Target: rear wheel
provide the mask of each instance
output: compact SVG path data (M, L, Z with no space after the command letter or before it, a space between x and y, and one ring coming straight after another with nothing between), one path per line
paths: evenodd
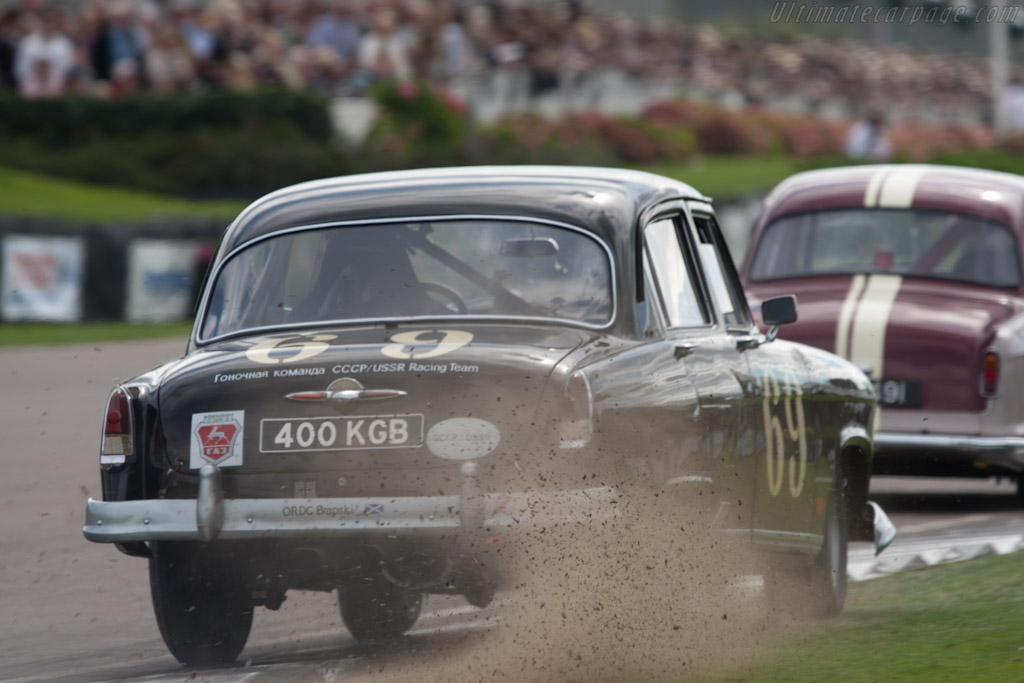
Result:
M338 590L338 600L342 621L353 637L360 642L378 642L396 639L413 627L419 617L423 600L422 593L397 586L382 577L361 579Z
M253 620L253 608L251 597L237 578L230 577L220 563L214 562L194 544L159 543L154 545L154 556L149 560L151 590L155 614L160 632L170 652L182 663L193 666L229 663L235 660L246 644Z

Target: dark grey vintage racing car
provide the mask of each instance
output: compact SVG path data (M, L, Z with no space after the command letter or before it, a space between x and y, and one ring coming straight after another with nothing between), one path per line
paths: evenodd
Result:
M323 180L282 189L253 203L228 227L212 265L185 355L114 388L106 410L101 456L103 501L89 500L84 535L148 560L156 619L170 651L185 664L234 660L246 644L255 606L278 608L289 589L337 591L343 621L356 640L376 640L400 635L415 625L424 593L461 593L473 605L486 605L502 582L502 558L516 553L525 529L614 518L620 496L644 488L707 501L710 526L772 555L817 614L838 613L845 597L847 540L877 533L880 546L892 539L883 512L866 501L872 456L873 388L861 370L832 354L758 333L707 198L685 184L651 174L591 168L485 167L388 173ZM796 320L795 300L785 296L762 303L763 321L776 325Z

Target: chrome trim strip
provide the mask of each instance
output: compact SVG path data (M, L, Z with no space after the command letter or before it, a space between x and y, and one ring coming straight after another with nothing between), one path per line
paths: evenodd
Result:
M616 322L618 310L616 275L617 269L613 251L599 235L575 225L547 219L522 216L475 214L455 214L453 215L416 216L354 220L296 226L264 234L236 246L218 262L205 287L191 337L192 344L199 347L237 336L255 334L268 331L301 329L337 325L352 325L398 321L413 322L435 320L496 321L535 321L549 323L566 323L578 327L599 330L611 328ZM471 220L507 221L545 225L574 231L594 240L607 254L610 269L612 310L608 322L600 325L587 324L569 319L549 317L515 316L415 316L380 318L366 318L318 321L300 324L263 326L239 330L206 339L200 338L200 331L205 321L210 298L224 266L239 252L263 241L291 233L333 228L404 223L449 221L454 222Z
M1006 436L992 436L951 435L880 432L875 435L874 441L877 454L879 447L912 451L936 450L941 451L955 451L966 454L995 454L1000 453L1024 456L1024 437Z
M713 478L708 476L694 475L688 475L671 478L665 482L665 486L688 484L713 484L714 482Z
M475 526L460 523L460 496L427 496L423 497L382 497L291 499L227 499L218 503L223 515L215 538L220 539L260 539L361 534L393 534L396 530L442 533ZM197 523L198 501L193 499L168 499L108 502L89 498L83 534L89 540L102 543L165 540L201 540L211 529L201 532ZM547 492L490 493L481 497L482 512L477 517L467 508L464 513L468 521L482 519L481 527L488 529L601 521L615 517L618 497L613 488L601 488ZM211 510L206 510L203 519L216 522Z
M821 534L782 531L769 529L754 528L751 532L751 536L755 544L768 544L777 550L807 553L816 553L821 548L825 537Z
M359 390L325 391L318 392L310 391L293 392L285 395L285 399L302 402L338 401L343 402L355 400L385 400L407 396L407 391L385 389L369 390L361 389Z

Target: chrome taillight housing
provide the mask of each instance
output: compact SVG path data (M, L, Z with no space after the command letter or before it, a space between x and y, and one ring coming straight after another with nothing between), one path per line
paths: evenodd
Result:
M131 408L131 398L129 392L123 387L118 386L114 389L109 396L104 417L103 433L101 445L100 464L109 467L125 464L127 458L131 456L133 451L133 422Z
M997 352L989 350L982 354L980 367L979 386L980 395L986 398L995 398L998 394L998 385L1000 366L1000 359Z
M591 438L593 430L593 404L590 384L584 373L577 371L570 376L560 403L560 448L581 448L587 445Z

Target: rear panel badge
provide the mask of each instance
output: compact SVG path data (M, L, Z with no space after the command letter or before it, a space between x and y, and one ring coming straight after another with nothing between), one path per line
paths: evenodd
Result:
M192 419L189 466L193 469L197 469L208 463L221 467L242 466L243 462L243 451L244 411L224 411L193 414Z
M426 441L428 449L436 456L451 460L470 460L486 456L497 448L500 441L500 432L493 423L475 418L464 417L444 420L436 424L429 430Z

